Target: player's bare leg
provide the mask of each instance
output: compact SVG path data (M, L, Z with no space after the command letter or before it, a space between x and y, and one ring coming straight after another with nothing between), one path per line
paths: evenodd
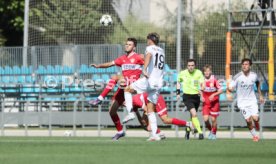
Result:
M155 114L155 104L151 103L153 102L148 102L147 104L147 108L148 118L151 129L151 137L147 140L150 141L157 141L161 140L161 139L157 133L157 120Z
M205 124L205 128L206 126L208 130L211 131L212 128L209 120L209 115L203 115L203 119Z
M191 116L193 125L194 125L196 130L197 130L199 134L199 138L200 140L204 139L204 137L203 133L201 129L199 120L197 116L197 113L195 108L192 108L190 111Z
M252 120L253 122L252 116L247 119L246 120L247 125L249 130L250 130L251 135L253 136L253 140L254 142L258 142L259 140L259 138L256 133L255 129L253 125L253 124Z
M127 86L124 90L125 103L127 111L128 111L128 115L123 119L123 124L124 124L134 119L135 119L135 115L133 111L133 106L132 93L136 93L134 92L136 91L129 86Z
M123 131L123 127L120 121L120 119L117 113L117 111L120 106L120 104L115 100L113 100L110 108L109 111L110 116L118 132L117 133L117 134L111 139L115 141L119 139L120 138L125 136L125 132Z
M92 105L97 105L101 104L104 99L108 94L115 86L117 83L117 82L120 78L120 76L119 75L115 75L111 77L111 78L102 92L97 98L89 101L89 104Z
M205 124L205 126L210 132L208 136L208 139L212 139L212 131L211 133L212 128L211 124L209 120L209 115L203 115L203 119Z

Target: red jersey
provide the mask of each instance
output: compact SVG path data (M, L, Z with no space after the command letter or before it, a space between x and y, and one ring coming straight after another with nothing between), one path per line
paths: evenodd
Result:
M138 94L134 96L133 97L133 106L139 108L143 108L148 102L148 98L147 100L148 94L146 93L142 93L144 94ZM167 109L165 101L162 95L159 95L156 106L156 113L160 116L167 115Z
M209 99L209 96L221 89L221 86L218 81L214 76L215 75L211 75L210 79L205 79L204 83L205 89L203 91L203 98L205 99L205 103L207 101L208 103ZM218 95L214 97L214 101L219 100L219 96Z
M142 66L144 65L144 61L141 56L140 54L135 53L130 56L126 55L126 54L121 56L114 60L114 64L117 66L120 66L122 69L122 73L125 78L131 82L135 81L140 78L140 76L142 72Z

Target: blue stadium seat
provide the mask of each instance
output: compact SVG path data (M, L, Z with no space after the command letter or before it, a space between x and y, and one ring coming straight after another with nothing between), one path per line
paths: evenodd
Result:
M99 73L99 68L89 67L88 68L88 73L95 74L95 73Z
M25 76L17 76L17 82L20 83L25 83Z
M63 74L63 67L59 65L55 65L54 70L54 74Z
M177 82L178 74L179 73L175 72L173 74L173 81L176 82Z
M44 66L40 65L40 67L39 65L36 71L37 74L39 75L46 74L46 68L45 70Z
M263 82L261 85L261 90L264 91L268 91L268 84L267 86L266 82Z
M13 75L20 75L21 74L21 70L18 66L14 66L13 69L12 73L13 71Z
M169 64L165 64L164 68L165 72L170 72L171 70L169 66L167 65Z
M227 90L227 86L226 82L222 82L221 84L220 82L221 87L224 92Z
M82 64L80 68L79 73L84 74L88 73L88 69L87 65Z
M219 100L222 101L227 101L227 97L225 92L223 92L223 93L219 95Z
M9 84L10 82L10 76L2 76L1 81L2 83Z
M170 75L166 74L165 73L163 80L169 82L170 82L171 79L169 78L171 78Z
M4 70L1 66L0 68L0 74L3 75L4 74Z
M4 69L4 74L7 75L13 74L12 68L8 66L5 66Z
M32 74L33 72L33 66L29 66L28 69L28 74Z
M55 74L55 70L53 66L49 65L47 65L46 70L46 74L50 75Z
M63 74L73 74L74 72L74 71L73 67L65 66L63 68Z
M93 74L92 78L95 82L97 80L98 81L102 79L100 75L96 74Z
M106 68L106 73L115 73L116 71L116 67L113 66L113 67Z
M34 81L33 77L29 75L27 76L25 76L25 82L28 83L33 83Z
M105 82L108 82L110 78L111 78L109 74L104 74L103 73L102 78Z
M22 66L21 69L21 74L27 75L28 73L28 67Z

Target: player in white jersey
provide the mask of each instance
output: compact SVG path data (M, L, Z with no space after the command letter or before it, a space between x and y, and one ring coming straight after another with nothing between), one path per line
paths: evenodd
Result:
M158 46L159 40L159 35L156 33L150 33L147 37L147 45L145 59L143 71L144 77L136 81L129 86L125 90L125 102L127 110L132 110L133 106L132 97L131 93L135 92L139 93L148 92L148 98L149 102L147 105L148 113L148 117L152 132L152 136L148 139L152 141L160 140L159 136L156 133L157 127L157 123L155 113L155 105L157 102L160 90L163 84L163 79L165 60L165 54L163 49ZM132 115L127 115L123 121L125 123L136 118Z
M246 121L248 127L253 137L253 141L258 142L259 138L256 133L255 129L259 130L259 114L257 100L254 89L254 85L256 84L258 91L258 92L260 103L264 103L264 99L261 92L260 87L260 82L259 82L257 74L249 70L252 64L252 62L250 59L244 58L241 63L242 67L242 71L241 72L234 76L233 80L229 86L228 88L231 92L232 91L236 89L237 101L237 105ZM254 121L255 127L253 125L252 120Z

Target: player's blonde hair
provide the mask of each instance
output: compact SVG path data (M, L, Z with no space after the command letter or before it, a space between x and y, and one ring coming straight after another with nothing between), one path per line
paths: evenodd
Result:
M208 64L207 64L203 67L203 71L207 71L205 70L210 69L212 72L212 66Z

